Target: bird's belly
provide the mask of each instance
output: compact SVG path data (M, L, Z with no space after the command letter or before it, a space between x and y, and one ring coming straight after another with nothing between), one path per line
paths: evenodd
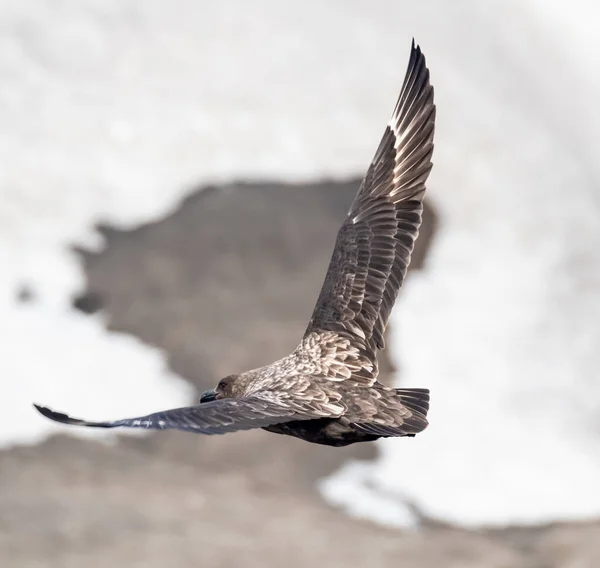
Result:
M360 442L373 441L379 438L379 436L366 434L356 431L349 425L343 424L337 419L324 418L320 419L288 422L271 426L264 427L264 430L274 433L292 436L302 439L308 442L338 447L345 446Z

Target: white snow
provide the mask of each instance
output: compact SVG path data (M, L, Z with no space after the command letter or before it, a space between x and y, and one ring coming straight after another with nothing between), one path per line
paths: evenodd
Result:
M106 333L100 317L70 313L45 305L32 304L24 307L2 310L2 341L6 349L1 356L2 385L0 442L4 445L39 442L50 434L62 431L69 434L112 441L117 432L63 426L45 419L32 408L31 403L35 402L91 419L115 419L143 414L161 409L167 406L179 406L191 403L193 391L178 377L168 371L163 353L144 345L137 339L127 335ZM141 434L139 430L119 430L119 434Z
M138 0L33 0L26 3L0 2L0 193L0 340L0 444L38 441L58 428L32 413L33 400L94 419L126 416L190 402L191 390L165 370L164 356L131 338L104 332L102 318L79 315L68 308L70 296L84 287L82 269L67 248L74 243L103 246L90 227L100 219L128 228L169 213L192 185L208 181L248 178L319 179L324 176L343 177L365 171L396 99L413 34L428 57L438 105L435 163L429 190L443 221L426 270L409 280L394 315L394 351L402 365L402 384L432 388L431 429L414 439L381 442L382 457L374 464L351 464L323 485L327 496L353 513L406 527L412 516L401 499L412 501L427 515L467 525L538 521L600 514L600 381L596 380L600 361L600 243L599 138L600 52L594 26L598 13L594 3L581 0L569 3L514 0L494 2L428 0L407 4L391 0L284 3L276 0L221 2ZM14 297L21 283L32 287L37 299L31 304L15 304Z

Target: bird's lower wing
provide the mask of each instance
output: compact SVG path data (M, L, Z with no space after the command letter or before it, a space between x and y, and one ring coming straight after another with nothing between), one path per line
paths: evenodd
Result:
M295 420L307 420L325 417L323 412L302 402L269 400L256 396L245 398L228 398L186 407L162 411L143 416L112 421L103 421L97 422L78 419L42 406L34 405L39 412L46 417L59 423L99 428L115 428L120 427L154 429L174 429L210 435L264 427Z

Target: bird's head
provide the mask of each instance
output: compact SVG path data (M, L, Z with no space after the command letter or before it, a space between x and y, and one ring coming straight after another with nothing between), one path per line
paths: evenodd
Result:
M230 375L220 380L215 389L208 390L202 393L200 400L201 403L209 402L223 398L233 398L241 394L241 385L237 381L240 375Z

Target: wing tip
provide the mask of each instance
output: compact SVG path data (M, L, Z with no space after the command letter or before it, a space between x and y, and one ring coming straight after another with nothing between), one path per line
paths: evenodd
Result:
M34 408L43 416L55 422L63 424L103 428L110 428L114 426L109 423L102 423L90 422L79 419L73 418L65 413L55 411L47 407L34 403L33 404Z
M56 422L67 424L72 424L78 422L68 416L67 414L55 411L47 407L34 403L33 404L34 408L42 415L47 418Z
M408 63L399 97L393 112L389 125L397 135L398 120L405 110L413 104L413 102L427 92L427 95L422 103L425 107L428 103L434 110L433 94L434 90L430 82L430 75L425 56L422 51L420 45L416 43L413 37L411 45L411 49Z
M412 60L412 56L417 57L420 55L422 55L422 51L419 44L416 43L415 38L413 35L411 42L411 58Z
M405 199L405 189L420 185L424 192L424 185L429 175L434 145L433 141L435 128L436 108L434 98L434 89L430 81L430 74L425 57L419 45L415 43L413 38L410 57L401 91L388 124L388 129L391 134L396 155L395 173L399 169L398 178L408 176L398 188Z
M47 407L40 405L36 403L33 403L33 407L42 415L45 417L55 421L60 421L58 417L67 417L67 415L60 413L54 411Z
M415 39L413 36L411 46L411 51L409 59L408 71L416 67L426 67L426 59L424 54L419 44L415 43Z

